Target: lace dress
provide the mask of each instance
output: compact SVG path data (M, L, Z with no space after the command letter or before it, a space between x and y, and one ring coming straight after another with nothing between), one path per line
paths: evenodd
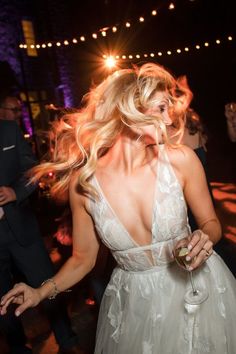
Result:
M164 145L160 149L156 185L155 200L152 219L152 243L147 246L139 246L132 238L119 220L106 199L96 178L92 176L92 183L97 189L100 195L99 201L90 200L90 210L97 231L102 241L111 251L117 263L103 297L99 315L95 353L100 354L201 354L205 353L218 354L236 354L236 283L235 279L223 261L215 252L199 270L193 271L196 283L207 288L209 295L208 299L200 305L191 305L185 304L184 299L185 292L190 286L187 272L179 268L172 256L172 250L178 240L187 236L190 231L187 218L187 210L183 192L170 163Z

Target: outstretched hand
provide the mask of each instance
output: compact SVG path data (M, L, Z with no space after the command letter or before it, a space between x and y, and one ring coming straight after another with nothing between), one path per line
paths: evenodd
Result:
M15 284L14 288L12 289L2 297L0 307L0 314L3 315L7 313L8 306L11 304L16 304L21 305L17 307L15 311L15 315L18 316L24 312L28 308L37 306L38 304L41 300L39 289L35 289L31 287L24 283L17 283L19 284Z

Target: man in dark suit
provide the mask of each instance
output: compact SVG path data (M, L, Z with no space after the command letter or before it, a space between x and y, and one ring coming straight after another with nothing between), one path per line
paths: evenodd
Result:
M14 119L6 120L4 114L4 108L7 112L11 107L7 107L0 103L0 138L0 297L12 288L13 282L11 269L12 263L19 272L23 274L30 285L37 287L45 280L52 277L54 274L53 266L42 239L37 222L36 218L30 206L28 198L34 190L35 186L27 183L25 172L35 165L36 161L31 151L29 144L25 141L17 124ZM77 337L71 329L65 306L57 307L57 300L47 300L44 305L47 310L47 314L56 339L59 345L60 353L81 353L77 347ZM21 321L12 313L6 316L0 316L0 326L4 331L12 354L20 353L20 354L33 352L25 345L26 340Z

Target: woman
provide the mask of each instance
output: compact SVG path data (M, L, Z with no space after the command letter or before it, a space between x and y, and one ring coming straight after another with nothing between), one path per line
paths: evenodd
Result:
M18 284L3 297L1 313L5 313L10 303L20 304L15 311L17 316L30 307L35 306L46 297L54 297L82 279L94 266L98 252L100 239L111 251L117 262L101 304L95 353L116 354L132 353L137 354L162 353L215 353L219 354L236 352L234 329L236 325L236 314L235 303L236 297L235 280L219 256L213 253L212 246L220 239L221 228L213 207L202 166L191 149L184 146L169 146L165 126L171 124L171 115L175 115L175 80L166 70L156 64L146 64L138 68L117 71L89 94L87 106L80 112L58 123L55 127L53 162L43 164L34 170L37 179L43 174L53 170L59 178L52 191L65 197L68 192L73 218L73 254L53 279L47 280L40 288L34 289L24 284ZM188 256L197 281L203 284L209 292L209 298L199 306L184 304L184 295L189 284L187 272L183 270L174 262L173 251L177 243L189 236ZM199 230L191 235L187 219L186 199L191 208L199 225Z

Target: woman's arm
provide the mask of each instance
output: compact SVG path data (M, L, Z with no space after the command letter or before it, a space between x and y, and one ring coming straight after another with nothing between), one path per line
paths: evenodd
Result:
M210 195L203 166L197 156L190 148L183 146L178 152L178 169L182 178L183 186L183 190L187 204L188 204L194 216L200 230L193 233L193 236L188 247L191 250L190 257L196 259L192 265L194 269L205 261L208 256L208 253L211 254L213 245L219 241L221 237L221 227L213 206L212 199Z
M2 298L1 305L1 314L5 314L8 306L12 302L20 304L20 305L16 310L16 315L20 314L28 308L36 306L40 301L53 295L57 292L61 292L69 288L81 280L85 275L91 271L95 264L99 248L99 243L97 239L92 220L85 207L85 198L76 191L76 181L75 177L70 186L70 203L73 219L73 250L72 255L53 278L53 281L47 282L39 288L34 289L22 283L17 285Z

